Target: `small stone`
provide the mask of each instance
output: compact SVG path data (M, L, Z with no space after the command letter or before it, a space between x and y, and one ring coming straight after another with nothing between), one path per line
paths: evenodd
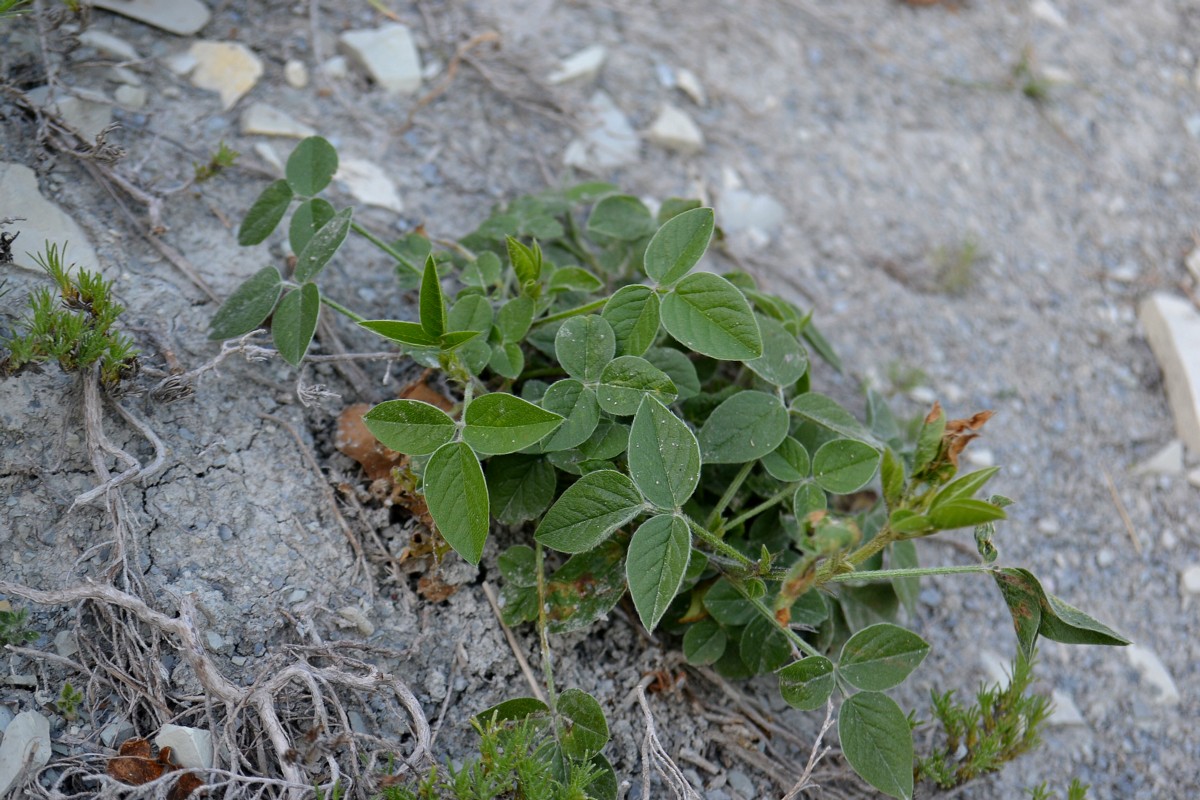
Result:
M140 86L144 83L142 79L136 72L124 67L112 67L108 72L109 78L119 83L131 86Z
M735 769L728 772L728 783L731 788L746 798L753 798L759 796L752 781L744 772Z
M114 97L118 104L131 110L139 110L145 106L147 99L147 93L146 89L138 86L126 85L122 85L115 90Z
M236 666L241 667L245 665L248 661L247 657L238 655L230 657L231 662Z
M1134 475L1144 475L1148 474L1177 476L1184 473L1184 450L1182 440L1174 439L1148 459L1135 467L1132 471Z
M290 59L285 63L284 70L284 77L286 82L294 88L300 89L304 88L308 85L309 79L308 71L306 65L301 61L297 59Z
M1200 283L1200 247L1197 247L1190 251L1185 260L1185 265L1195 282Z
M1196 139L1200 139L1200 114L1188 116L1185 120L1185 126L1190 136Z
M1141 303L1139 316L1148 341L1160 365L1166 386L1166 393L1174 417L1177 434L1192 451L1200 454L1200 313L1188 302L1176 296L1163 292L1156 292Z
M268 166L272 167L277 175L282 176L285 170L284 163L278 154L271 145L265 142L260 142L255 144L253 148L255 152Z
M1011 666L1009 662L992 651L984 649L979 651L979 662L988 676L988 683L998 685L1002 688L1007 687L1011 681Z
M100 738L102 742L106 747L113 748L116 744L121 743L134 735L134 727L126 720L114 720L103 727L100 731Z
M931 387L925 386L916 386L908 391L909 398L918 403L926 406L930 406L938 400L938 395Z
M51 755L51 744L49 720L36 712L26 711L15 716L5 730L3 739L0 743L0 797L7 797L10 789L14 787L20 779L48 763Z
M66 253L67 261L76 263L80 269L99 271L98 260L88 237L76 222L40 194L35 173L29 168L21 164L0 161L0 184L3 188L3 207L0 216L16 215L27 218L5 228L8 233L19 232L19 241L12 249L15 263L40 272L40 267L26 252L38 252L46 241L62 245L69 243Z
M210 13L207 7L199 0L90 0L89 5L116 13L181 36L192 36L202 29L209 21Z
M403 211L403 203L393 182L379 166L363 159L347 157L340 160L338 169L334 177L349 193L362 202L368 205L384 208L398 213Z
M213 762L213 751L211 735L209 731L196 728L168 724L163 726L154 742L159 748L172 747L172 761L182 767L192 769L211 769Z
M692 119L685 112L671 105L665 105L646 133L647 140L663 147L685 153L696 153L704 148L703 134Z
M719 217L723 229L728 233L744 235L756 244L766 244L780 228L785 218L785 210L779 202L769 195L753 193L742 189L734 189L723 192L719 199Z
M640 142L637 134L623 112L605 92L597 91L590 100L588 109L583 115L583 133L569 144L564 153L564 164L591 173L601 173L636 162L640 152Z
M73 632L66 630L58 632L54 638L54 646L58 655L67 658L79 652L79 648Z
M595 79L599 73L607 57L607 50L604 46L597 44L588 47L563 60L559 68L546 77L549 84L558 85L574 81L590 81Z
M211 631L207 633L206 637L209 648L214 651L220 651L224 645L223 638L217 633Z
M1200 594L1200 565L1191 565L1183 570L1181 577L1181 587L1183 591L1189 594Z
M1139 672L1142 679L1156 690L1156 702L1161 705L1175 705L1180 702L1181 696L1173 679L1159 657L1154 651L1137 644L1132 644L1124 648L1132 666Z
M353 627L357 629L359 633L365 637L371 636L375 632L375 627L366 616L362 610L355 606L346 606L337 611L338 615L343 619L346 624L345 627Z
M294 604L302 602L307 598L308 594L307 590L303 589L295 589L290 594L287 601L290 604Z
M1135 283L1138 279L1141 272L1136 264L1126 263L1118 266L1108 271L1107 276L1116 283L1129 284Z
M188 50L184 50L165 56L160 59L161 63L169 70L173 73L182 77L186 77L196 67L198 62L195 56Z
M1053 690L1051 694L1053 709L1046 721L1048 725L1061 727L1074 726L1083 726L1087 724L1085 719L1072 697L1068 694L1059 690Z
M1067 28L1068 24L1066 19L1056 7L1047 0L1032 0L1030 6L1030 10L1034 17L1054 26L1063 29Z
M80 44L90 47L107 56L123 61L136 61L141 58L134 47L123 39L105 31L94 28L90 28L78 34Z
M1057 519L1050 517L1046 517L1039 519L1036 525L1038 531L1045 535L1051 536L1056 535L1061 532L1061 526Z
M1187 476L1187 479L1190 484L1195 487L1200 488L1200 467L1189 472Z
M103 93L81 89L75 89L72 95L58 95L50 102L48 87L39 87L26 93L30 100L59 114L68 125L79 132L85 140L91 141L112 123L112 102Z
M1173 550L1178 543L1178 539L1174 533L1174 532L1169 529L1163 532L1160 538L1161 546L1168 551Z
M335 80L344 80L348 75L348 64L346 60L343 56L334 56L325 61L322 67L323 74L330 79Z
M241 132L245 135L260 135L286 137L300 139L316 135L315 129L296 120L286 113L262 102L253 102L245 109L240 120Z
M1116 555L1110 548L1101 548L1096 555L1096 562L1099 567L1104 568L1111 566L1116 560Z
M242 97L253 88L265 70L260 59L244 45L236 42L196 41L188 51L195 60L195 66L190 72L190 80L196 87L219 93L224 110L228 110Z
M697 105L702 107L707 104L707 100L706 93L698 77L691 71L685 68L681 68L676 71L676 84L680 90L692 100Z
M988 468L995 465L995 457L992 449L982 447L976 448L969 448L964 452L965 460L972 466L979 468Z
M0 738L7 727L11 723L15 716L14 712L6 705L0 704Z
M348 31L340 35L339 42L344 53L361 68L389 94L414 94L420 87L422 79L420 57L410 31L406 26L397 23L383 26L377 29Z

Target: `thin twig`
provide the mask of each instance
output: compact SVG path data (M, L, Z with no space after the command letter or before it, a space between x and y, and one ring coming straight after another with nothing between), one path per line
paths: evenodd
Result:
M642 748L642 782L641 797L650 798L650 773L651 767L659 775L677 800L702 800L701 795L694 789L666 751L658 737L655 723L645 693L646 686L655 679L653 675L644 676L635 688L637 698L643 714L643 721L646 727Z
M1140 556L1142 552L1141 545L1130 517L1119 495L1117 488L1113 479L1107 468L1100 466L1106 478L1108 488L1113 501L1124 524L1129 537L1137 554Z
M489 583L485 582L481 585L485 595L527 682L536 698L544 703L548 702L546 696L540 684L536 679L529 664L522 651L512 631L504 621L494 590Z
M491 42L500 43L501 35L495 31L486 31L471 37L457 48L455 53L448 65L444 76L437 86L417 100L415 104L411 107L404 123L395 131L395 135L401 135L412 128L417 113L447 91L452 84L459 68L466 55L474 48L482 44Z
M827 704L827 711L825 719L814 740L808 761L803 772L795 785L781 800L794 800L799 797L801 793L811 788L820 788L812 779L813 771L822 758L829 753L832 748L827 745L822 748L823 738L834 724L832 699Z

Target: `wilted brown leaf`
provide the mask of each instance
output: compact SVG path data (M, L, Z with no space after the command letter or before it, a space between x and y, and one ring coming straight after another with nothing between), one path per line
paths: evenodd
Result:
M372 405L361 403L349 406L339 415L334 443L339 451L357 461L372 480L389 477L392 468L405 457L401 454L386 447L375 438L361 418L371 409Z
M399 398L415 400L431 404L447 412L453 411L455 403L447 398L440 392L430 387L426 381L427 371L425 375L409 384L399 393Z
M460 589L460 585L446 583L438 574L430 572L423 575L418 579L417 590L422 597L432 602L442 602L450 598Z
M977 413L967 419L948 420L943 435L943 443L948 460L957 468L959 456L970 441L979 436L978 432L983 426L995 413L990 410L986 410Z
M133 738L122 743L118 749L118 756L109 759L106 769L108 775L127 785L140 786L160 778L166 773L176 771L180 768L171 762L171 747L163 747L155 758L152 745L144 738ZM205 784L192 773L182 774L169 793L168 800L185 800Z

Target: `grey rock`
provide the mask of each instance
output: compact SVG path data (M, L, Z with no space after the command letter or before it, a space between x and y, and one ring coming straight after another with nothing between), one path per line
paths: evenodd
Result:
M768 243L781 227L785 217L785 210L779 202L769 195L750 192L742 189L730 189L721 194L718 205L718 220L725 231L730 234L740 236L754 246L762 246Z
M555 85L578 81L587 81L594 80L599 73L607 57L607 49L602 45L596 44L588 47L563 60L559 68L547 76L547 82Z
M288 604L294 604L302 602L308 597L308 591L304 589L295 589L290 594L287 600Z
M1148 341L1161 367L1178 435L1193 452L1200 452L1200 314L1190 303L1174 295L1158 291L1141 303L1139 316Z
M688 114L672 105L664 105L645 135L647 140L663 147L684 153L696 153L704 148L704 138L700 129Z
M1085 719L1070 694L1056 689L1052 691L1051 697L1053 704L1053 709L1046 721L1048 725L1061 727L1074 726L1083 726L1087 724Z
M210 731L195 728L168 724L163 726L154 742L159 748L171 747L174 761L184 768L211 768L213 763L213 749Z
M118 104L126 108L133 110L139 110L145 106L147 99L147 90L141 87L130 85L122 85L115 90L114 97Z
M1146 474L1178 476L1184 473L1184 449L1182 441L1174 439L1145 461L1135 467L1133 473L1141 476Z
M370 621L362 610L355 606L347 606L337 610L337 613L342 621L338 623L340 627L351 627L356 629L359 633L365 637L371 636L375 630L375 626Z
M568 144L564 154L564 163L568 166L592 173L601 173L636 162L639 158L640 146L639 137L625 115L608 94L598 91L593 95L583 116L583 134Z
M394 183L380 166L364 159L351 157L343 157L334 178L347 191L364 204L383 208L399 213L403 211L404 206Z
M102 743L107 747L112 748L132 737L135 731L132 725L126 720L115 720L105 725L100 731L100 738Z
M706 92L700 80L692 71L685 68L681 68L676 71L676 86L697 105L702 107L708 104Z
M1033 16L1038 19L1061 29L1067 29L1067 20L1057 8L1048 0L1033 0L1030 4L1030 10Z
M89 28L78 35L78 39L81 44L95 49L104 55L123 61L135 61L141 58L134 47L123 39L105 31L94 28Z
M284 175L285 167L283 160L272 146L266 142L256 142L253 147L255 153L273 170L276 175L280 176ZM223 540L227 540L232 537L232 531L228 529L228 526L222 526L221 532ZM225 532L226 530L230 531L226 536Z
M51 98L48 87L39 87L28 92L28 97L34 102L56 113L70 126L79 132L85 140L92 140L112 123L112 104L109 98L102 93L83 89L75 89L73 95L59 94Z
M376 29L347 31L339 36L339 44L343 52L389 94L413 94L420 88L422 77L420 57L409 29L401 24L389 24Z
M246 135L260 135L284 137L300 139L316 135L316 130L309 126L296 120L285 112L261 102L250 103L242 114L240 121L241 132Z
M746 798L754 798L758 796L754 785L750 778L743 772L739 770L731 770L728 774L729 785L734 790Z
M0 797L6 796L28 770L37 769L48 763L51 753L51 743L49 719L35 712L27 711L19 714L5 728L3 739L0 743Z
M1147 647L1137 644L1131 644L1124 649L1131 664L1139 673L1142 680L1155 690L1155 701L1160 705L1174 706L1180 702L1181 696L1174 680L1157 654Z
M66 630L58 632L54 638L54 646L57 654L65 658L67 658L79 652L79 648L73 632Z
M6 231L19 231L20 240L13 248L14 263L40 272L40 267L25 253L39 251L45 241L56 243L61 247L68 242L67 258L81 269L98 270L99 266L96 254L87 236L77 223L40 194L35 173L24 165L0 161L0 186L4 187L0 200L0 217L21 217L25 219L5 228Z
M163 30L183 36L191 36L200 31L209 21L210 13L207 7L199 0L92 0L90 6L114 12Z
M1181 574L1181 588L1186 594L1193 595L1200 594L1200 565L1190 565L1183 570Z
M0 734L2 734L15 717L15 713L6 705L0 705Z
M344 56L335 56L326 60L322 66L322 71L325 76L333 80L342 80L348 77L348 64Z
M207 644L210 649L214 651L218 651L222 649L224 645L224 640L219 634L213 631L209 631L206 635Z

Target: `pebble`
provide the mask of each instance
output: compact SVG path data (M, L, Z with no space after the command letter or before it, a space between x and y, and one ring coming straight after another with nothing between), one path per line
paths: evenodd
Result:
M106 747L113 748L115 744L123 742L134 735L134 727L126 720L121 719L110 722L101 729L99 734L101 741Z
M131 110L139 110L145 106L147 99L147 92L145 88L126 84L118 87L114 93L114 97L118 104Z
M685 68L681 68L676 71L676 86L697 105L702 107L707 104L707 98L705 89L697 76L691 71Z
M254 102L249 105L242 114L240 120L241 132L245 135L260 135L286 137L300 139L316 135L315 129L296 120L285 112L261 102Z
M274 170L275 174L282 176L285 170L284 162L275 150L269 143L263 142L258 142L253 147L256 154L270 167Z
M67 658L79 652L79 648L74 635L70 630L62 630L54 637L53 644L58 655Z
M785 218L785 209L776 199L766 194L755 193L742 189L732 189L721 193L718 205L718 218L723 229L729 234L740 234L756 246L765 246L780 229Z
M206 634L207 643L210 649L214 651L220 651L224 645L223 638L216 632L211 631Z
M1011 680L1011 663L994 652L986 649L979 651L979 662L987 675L989 684L997 684L1003 688L1008 686Z
M112 67L108 72L109 78L119 83L131 86L141 86L143 83L142 79L136 72L124 67Z
M36 770L48 763L51 753L51 744L49 720L36 712L26 711L15 716L5 730L3 739L0 743L0 798L5 796L27 770Z
M195 728L168 724L163 726L153 743L160 748L172 747L173 761L184 768L211 769L213 762L213 749L210 731Z
M1096 555L1096 562L1099 567L1104 568L1111 566L1116 560L1116 555L1110 548L1101 548Z
M1033 16L1058 28L1066 29L1068 25L1067 21L1058 9L1047 0L1033 0L1030 5L1030 10Z
M660 111L658 116L646 132L647 140L657 145L683 153L696 153L704 148L703 134L691 117L681 110L671 105L664 105Z
M95 271L99 269L97 257L87 236L76 222L40 194L35 173L24 165L0 161L0 180L6 209L21 209L18 215L27 218L5 229L20 232L19 244L12 248L15 263L40 272L40 268L26 252L40 250L45 241L55 242L62 246L68 242L67 257L81 268Z
M343 56L334 56L325 61L322 67L322 71L325 76L334 80L344 80L348 75L348 64L346 60Z
M758 794L752 781L745 773L739 770L731 770L728 774L729 785L735 791L747 798L756 798Z
M1085 719L1070 694L1056 689L1052 691L1051 698L1053 705L1053 709L1046 721L1048 725L1061 727L1074 726L1083 726L1087 724Z
M968 448L964 453L966 461L973 466L981 469L991 467L995 465L995 457L992 449L982 447L976 448Z
M566 166L597 174L637 162L640 152L639 137L625 115L606 92L598 91L591 97L588 108L583 115L583 133L568 144L563 156Z
M15 716L14 712L6 705L0 704L0 737L10 723L11 723Z
M414 94L420 87L422 79L420 57L409 29L404 24L388 24L377 29L348 31L339 35L341 50L389 94Z
M1054 517L1045 517L1038 520L1036 524L1037 530L1042 534L1050 536L1056 535L1061 532L1061 525Z
M299 89L304 88L308 85L309 79L309 75L306 65L301 61L297 59L289 59L285 64L283 73L285 80L291 87Z
M931 405L938 400L938 395L931 387L925 386L917 386L908 391L909 398L918 403L925 405Z
M80 44L90 47L107 56L123 61L138 61L140 57L135 48L123 39L105 31L94 28L90 28L78 34Z
M1143 681L1151 685L1156 691L1156 702L1161 705L1177 705L1180 701L1181 697L1176 684L1159 657L1154 651L1137 644L1131 644L1124 649L1131 664L1139 673Z
M1174 439L1145 461L1133 468L1132 472L1136 475L1143 475L1147 474L1177 476L1184 473L1184 450L1182 440Z
M558 85L575 81L591 81L597 77L607 57L607 49L602 45L597 44L588 47L563 60L559 68L550 74L547 78L547 82L553 85Z
M359 633L365 637L371 636L375 632L375 627L366 616L362 610L355 606L346 606L337 611L338 615L347 623L349 627L354 627Z
M112 104L108 97L99 92L76 88L73 95L58 95L49 102L49 87L38 87L28 92L27 96L35 103L53 110L60 115L67 124L76 129L88 143L112 123Z
M246 46L236 42L206 41L194 42L187 54L194 60L194 67L183 70L190 75L191 81L196 87L218 93L225 111L231 108L254 87L264 71L262 61Z
M1155 292L1141 303L1139 317L1151 348L1157 358L1164 377L1167 395L1175 421L1177 433L1187 446L1195 452L1200 452L1200 314L1187 300L1166 292Z
M1188 483L1197 488L1200 488L1200 468L1196 468L1188 473L1187 477Z
M1181 576L1181 587L1183 591L1189 594L1200 594L1200 565L1191 565L1183 570Z
M242 667L248 662L248 658L244 656L237 655L230 658L231 661L235 666Z
M92 0L88 5L110 11L181 36L192 36L201 30L210 20L210 11L200 0Z
M404 207L395 185L380 166L364 159L345 157L340 160L338 170L333 178L340 183L346 191L365 204L387 209L398 213L402 212Z
M290 604L294 604L302 602L308 597L308 591L304 589L295 589L290 594L287 601Z

